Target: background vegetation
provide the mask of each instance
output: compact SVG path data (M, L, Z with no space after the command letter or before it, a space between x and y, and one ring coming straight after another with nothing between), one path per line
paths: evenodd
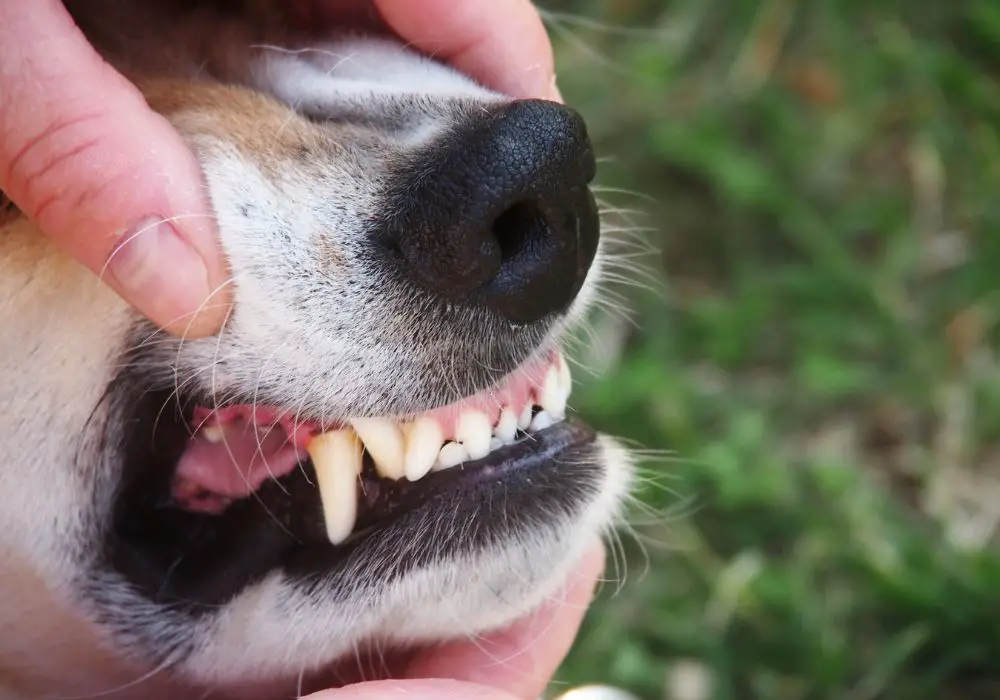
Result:
M831 0L544 0L547 21L557 42L560 85L567 99L587 117L599 153L609 227L644 274L617 270L643 287L615 284L574 354L594 375L578 370L573 405L587 420L648 449L632 536L623 535L619 562L559 679L566 683L610 682L649 699L1000 698L1000 555L995 545L1000 514L1000 372L997 367L1000 243L1000 6L995 0L947 2ZM623 304L633 310L631 323L620 319Z

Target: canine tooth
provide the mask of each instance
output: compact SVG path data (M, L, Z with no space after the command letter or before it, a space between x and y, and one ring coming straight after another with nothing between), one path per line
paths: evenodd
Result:
M402 431L395 423L381 418L364 418L351 421L354 429L364 444L365 448L371 456L377 472L382 476L396 481L404 476L405 445Z
M504 408L501 412L498 422L494 430L494 435L498 438L505 444L509 444L514 441L516 432L518 428L518 418L510 408Z
M491 452L500 448L504 446L505 443L498 437L493 437L490 441L489 447Z
M533 432L541 431L551 426L556 422L550 414L543 410L534 416L530 424L530 430Z
M362 469L363 455L361 442L353 430L346 429L332 431L318 435L309 443L307 450L312 460L318 483L328 538L335 545L345 541L353 530L357 514L357 481Z
M568 397L561 385L559 371L554 365L547 370L542 390L540 402L543 409L551 415L554 420L561 420L565 415L566 402Z
M444 445L439 452L435 466L436 469L442 470L454 467L468 460L469 454L464 446L455 442L451 442Z
M530 403L525 406L518 418L517 423L517 428L521 430L527 430L529 427L532 419L533 411L533 407Z
M218 425L210 425L202 428L201 431L201 435L209 442L215 444L222 442L225 436L224 429Z
M467 411L460 416L456 427L455 436L456 441L460 442L467 452L469 459L475 460L483 458L489 453L492 428L488 415L479 411Z
M443 438L442 430L438 422L430 418L423 417L410 425L407 431L404 464L405 477L410 481L418 480L428 473L433 466L441 449Z

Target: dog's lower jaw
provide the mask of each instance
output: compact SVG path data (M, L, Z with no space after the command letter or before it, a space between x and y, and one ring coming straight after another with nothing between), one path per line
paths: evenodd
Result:
M261 679L286 677L304 669L320 669L334 660L353 655L359 642L385 651L472 637L507 625L552 598L572 573L578 560L618 519L622 502L631 484L632 468L629 453L610 437L599 436L593 460L603 465L601 481L593 483L593 498L571 516L555 517L547 527L539 527L526 539L497 542L493 548L408 572L395 582L371 581L357 597L364 602L348 610L331 605L320 608L327 617L313 618L301 606L305 599L289 594L288 580L278 571L243 596L226 615L241 623L224 627L216 622L212 641L182 666L185 674L209 685L227 685L258 673ZM259 613L278 609L292 622L284 633L284 656L276 656L272 644L261 643L274 620ZM240 647L243 655L238 665L229 665L234 644ZM312 600L324 597L322 579L316 580ZM295 625L296 615L303 625Z

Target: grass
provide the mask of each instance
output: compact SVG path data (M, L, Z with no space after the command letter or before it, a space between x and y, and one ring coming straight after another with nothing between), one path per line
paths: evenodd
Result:
M587 119L602 161L599 178L610 224L612 236L656 249L622 263L642 267L641 288L616 282L574 355L595 374L579 371L573 405L590 423L648 449L631 536L623 533L626 580L606 584L559 679L560 683L612 683L649 699L1000 698L1000 372L996 371L1000 323L1000 6L993 0L942 3L781 0L546 0L544 12L557 45L560 87ZM628 324L620 319L623 300L633 313Z

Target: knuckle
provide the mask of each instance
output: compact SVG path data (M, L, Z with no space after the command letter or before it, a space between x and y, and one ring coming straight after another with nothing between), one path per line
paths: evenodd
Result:
M28 216L39 219L54 202L66 196L71 197L76 205L89 198L86 192L79 194L76 187L66 188L66 174L80 171L79 163L86 162L90 154L96 152L102 141L97 125L102 118L100 112L88 112L55 119L28 131L19 138L8 161L0 165L0 185ZM50 177L57 180L60 186L54 187L49 184ZM94 190L91 186L84 184L83 190Z

